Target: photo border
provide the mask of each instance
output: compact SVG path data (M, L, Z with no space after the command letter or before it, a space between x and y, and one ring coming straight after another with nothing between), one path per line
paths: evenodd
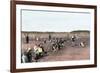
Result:
M72 4L57 3L40 2L28 1L11 1L11 12L10 10L11 20L10 18L11 22L10 20L11 24L11 30L10 28L11 35L10 39L11 39L10 45L11 49L11 55L10 53L11 59L10 63L11 65L10 64L11 68L10 66L11 70L12 73L15 72L25 72L34 71L38 71L53 70L67 69L71 69L84 68L97 67L97 6L90 5L86 5ZM16 6L17 4L26 5L30 5L45 6L60 7L64 7L79 8L94 9L94 64L84 65L80 65L70 66L66 66L52 67L45 67L41 68L43 67L39 68L30 68L20 69L16 69Z

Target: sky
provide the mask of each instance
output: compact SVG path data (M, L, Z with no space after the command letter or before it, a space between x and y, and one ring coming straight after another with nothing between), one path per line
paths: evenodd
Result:
M22 22L21 20L22 30L23 31L33 31L48 32L70 32L76 30L90 30L91 20L91 14L88 12L78 12L62 11L54 11L38 10L21 10L21 16L22 14L21 18Z

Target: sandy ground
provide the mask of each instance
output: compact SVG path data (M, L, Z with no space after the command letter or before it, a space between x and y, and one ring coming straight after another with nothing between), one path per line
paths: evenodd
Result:
M45 61L62 61L75 60L84 60L89 59L89 48L76 48L70 47L72 48L66 48L55 53L55 52L49 55L50 56L43 57L43 58L38 61L40 61L44 62Z

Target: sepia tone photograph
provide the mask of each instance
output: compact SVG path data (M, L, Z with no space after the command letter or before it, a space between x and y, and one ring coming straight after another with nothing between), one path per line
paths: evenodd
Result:
M11 72L19 72L38 71L53 70L68 69L87 68L93 67L97 67L97 21L97 8L96 6L88 5L69 4L59 3L38 2L28 1L11 1L11 47Z
M22 9L21 12L21 50L21 63L31 63L44 62L48 62L65 61L72 61L89 60L90 58L90 32L91 26L90 28L91 22L91 14L90 12L70 11L66 11L42 10L36 10L26 9Z

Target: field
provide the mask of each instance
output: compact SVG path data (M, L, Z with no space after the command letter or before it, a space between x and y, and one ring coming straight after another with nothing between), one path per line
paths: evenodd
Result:
M21 38L22 50L21 48L22 54L28 49L26 48L32 48L30 49L34 50L34 46L37 45L42 44L43 48L46 53L47 54L43 56L37 60L37 62L41 62L54 61L61 61L76 60L85 60L90 59L90 32L83 32L79 31L81 32L24 32L20 33L22 34ZM64 41L63 43L63 47L59 49L60 48L56 49L52 49L52 43L53 43L58 40L62 40ZM71 35L72 36L75 35L76 37L74 43L71 39ZM26 37L27 35L29 39L27 43L26 41ZM81 44L79 43L84 42L84 46L79 45ZM36 61L31 61L34 62Z

